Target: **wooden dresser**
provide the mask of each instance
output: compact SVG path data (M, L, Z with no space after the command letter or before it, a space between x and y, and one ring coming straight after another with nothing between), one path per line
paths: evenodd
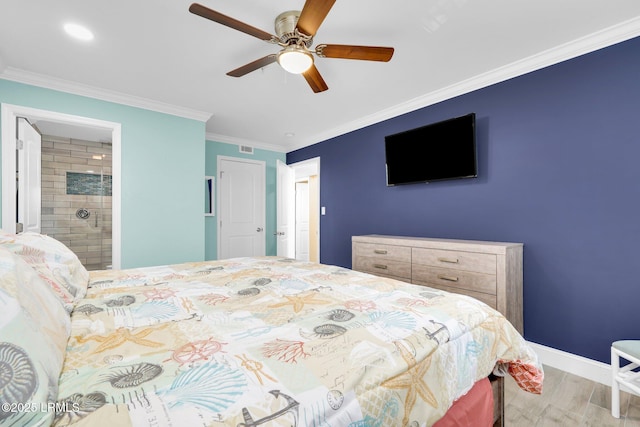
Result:
M471 296L486 303L500 312L523 334L522 287L523 283L523 244L516 243L405 237L376 235L352 236L352 268L356 270Z

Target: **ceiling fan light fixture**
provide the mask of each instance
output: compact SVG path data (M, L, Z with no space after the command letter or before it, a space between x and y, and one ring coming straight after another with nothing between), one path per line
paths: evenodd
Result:
M287 71L294 74L299 74L303 73L309 69L313 63L313 56L305 49L297 45L291 45L280 51L277 56L277 60L281 67Z

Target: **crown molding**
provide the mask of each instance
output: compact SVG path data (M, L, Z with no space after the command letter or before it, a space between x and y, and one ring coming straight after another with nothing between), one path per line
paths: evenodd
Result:
M616 44L631 39L640 35L640 16L619 24L520 60L438 90L419 96L408 101L328 130L297 141L294 147L289 147L291 151L309 146L401 115L425 107L504 81Z
M205 136L207 141L224 143L236 145L243 145L266 150L277 152L286 153L290 151L288 147L279 145L264 143L247 139L239 138L226 135L211 133L207 132Z
M37 73L10 67L3 68L5 69L0 68L0 78L3 79L73 94L121 104L158 112L195 120L202 122L206 122L213 115L210 113L191 109L131 95L82 84Z
M270 144L231 136L212 133L206 133L207 140L239 145L246 145L267 150L285 153L306 147L434 104L531 72L640 36L640 16L553 48L438 90L430 92L394 106L319 133L302 138L285 145ZM98 88L6 66L2 68L4 63L0 57L0 78L13 81L136 107L196 120L206 122L212 114L113 91Z

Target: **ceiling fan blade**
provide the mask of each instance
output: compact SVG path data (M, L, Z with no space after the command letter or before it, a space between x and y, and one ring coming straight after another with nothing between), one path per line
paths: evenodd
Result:
M276 38L275 36L230 17L208 8L197 3L192 3L188 10L192 13L226 26L258 38L262 40L269 41Z
M317 69L313 63L310 68L302 74L312 89L314 93L317 93L325 91L329 88L328 87Z
M233 77L241 77L251 72L276 62L277 56L276 54L271 54L247 64L231 71L226 74Z
M332 58L337 58L359 60L364 60L388 62L394 54L394 48L388 47L366 46L344 45L328 45L324 44L316 46L316 54L321 57Z
M309 36L314 36L322 23L333 6L336 0L307 0L302 10L296 27L300 32Z

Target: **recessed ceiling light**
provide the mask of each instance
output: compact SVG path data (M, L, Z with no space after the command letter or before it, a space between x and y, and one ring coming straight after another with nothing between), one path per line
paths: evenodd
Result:
M291 137L295 136L295 133L291 132L287 132L283 135L285 135L285 137Z
M64 29L68 35L75 38L80 40L87 41L93 40L94 36L92 32L87 28L83 26L76 24L70 23L64 24Z

